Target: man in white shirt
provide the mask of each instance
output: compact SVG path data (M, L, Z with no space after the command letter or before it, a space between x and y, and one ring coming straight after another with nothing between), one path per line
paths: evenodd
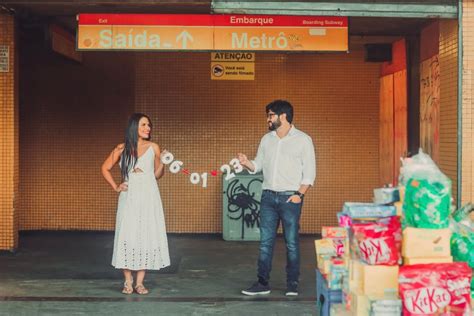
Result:
M252 173L263 171L263 190L260 208L260 230L261 236L258 263L258 281L247 289L241 292L246 295L259 295L271 293L269 282L272 263L273 251L279 222L282 222L287 252L287 285L286 296L293 296L298 295L298 286L300 269L299 224L304 194L314 182L316 173L315 151L311 137L296 128L291 124L293 119L293 107L288 101L276 100L266 106L267 121L270 132L263 136L259 146L256 158L250 161L245 154L238 153L239 162Z

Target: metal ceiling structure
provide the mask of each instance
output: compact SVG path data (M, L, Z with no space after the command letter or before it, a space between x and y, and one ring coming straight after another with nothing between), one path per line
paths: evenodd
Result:
M450 18L457 17L457 3L451 0L423 1L423 5L417 4L421 1L389 1L385 0L371 1L367 0L349 1L342 0L336 1L266 1L204 0L131 0L126 1L108 0L1 0L0 8L5 12L14 13L23 23L31 23L54 20L74 32L76 24L75 16L79 13L142 13L165 14L175 13L184 14L231 14L243 13L249 14L323 15L344 16L350 16L350 35L371 36L392 36L415 35L432 18Z
M457 2L449 0L429 1L388 1L384 0L374 1L286 1L279 0L275 1L248 1L226 0L212 0L212 9L214 13L271 14L306 15L329 16L370 17L394 17L417 18L457 18Z

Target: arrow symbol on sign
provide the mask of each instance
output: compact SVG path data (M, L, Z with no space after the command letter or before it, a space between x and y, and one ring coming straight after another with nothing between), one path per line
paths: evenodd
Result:
M187 48L187 44L188 40L192 42L193 42L193 38L190 33L185 30L183 30L176 38L176 42L181 41L182 43L182 48L185 49Z

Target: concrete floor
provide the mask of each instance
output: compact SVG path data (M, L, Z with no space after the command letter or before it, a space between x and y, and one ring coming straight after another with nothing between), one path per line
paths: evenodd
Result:
M129 296L121 294L122 280L121 271L113 268L110 264L113 242L113 232L25 232L20 235L20 248L16 254L0 254L0 315L217 315L317 315L315 300L315 273L314 236L302 236L301 241L302 250L300 295L295 298L284 297L286 256L283 239L279 237L275 251L271 284L273 293L264 297L248 297L240 294L240 290L247 287L256 280L256 262L258 251L258 242L245 242L223 241L219 235L169 235L169 243L172 266L159 272L149 272L144 282L151 292L146 296L133 295Z

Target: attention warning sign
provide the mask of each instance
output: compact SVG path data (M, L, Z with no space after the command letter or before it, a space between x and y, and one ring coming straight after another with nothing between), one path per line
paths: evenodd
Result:
M254 80L255 74L255 53L243 52L216 52L211 54L211 80Z

